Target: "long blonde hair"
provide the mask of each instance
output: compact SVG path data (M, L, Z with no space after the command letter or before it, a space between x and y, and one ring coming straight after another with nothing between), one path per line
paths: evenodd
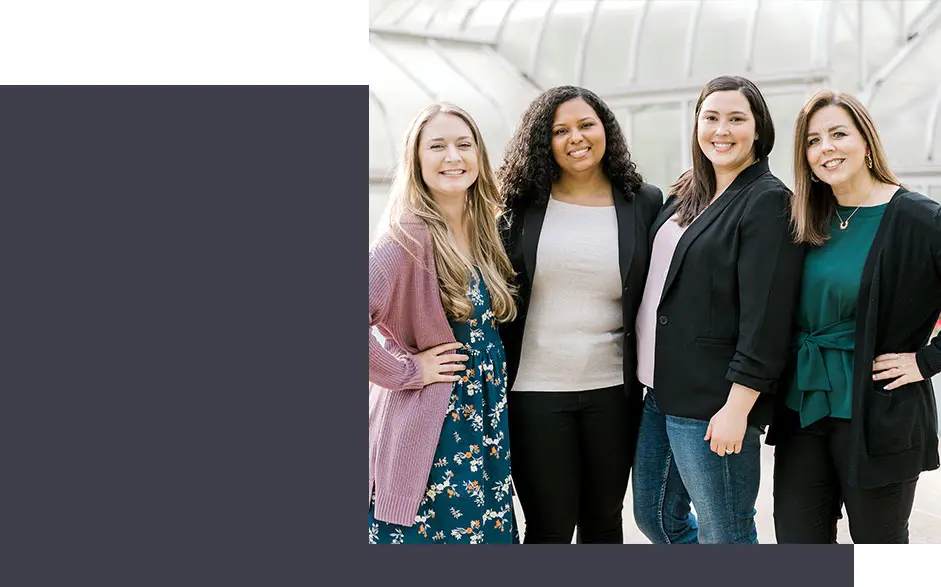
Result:
M479 268L491 298L491 309L499 322L511 321L516 317L515 289L511 284L514 271L502 245L497 227L498 219L503 210L485 146L478 126L466 111L451 103L436 103L426 107L413 119L406 134L405 145L392 185L389 200L379 227L408 251L412 251L403 238L411 238L400 225L406 212L411 212L425 222L432 237L440 297L446 313L452 319L462 321L470 319L473 313L473 304L468 295L471 277L475 275L474 264ZM421 134L429 121L439 114L451 114L463 120L471 130L478 158L478 178L468 189L465 211L470 220L469 238L471 251L470 260L458 250L443 215L423 179L418 151Z
M817 112L827 106L836 105L845 110L864 139L871 155L872 166L869 172L876 180L887 184L902 185L889 168L881 141L872 119L864 105L853 96L831 90L821 90L814 94L802 108L795 123L794 152L795 192L791 215L791 226L796 242L819 246L829 239L829 229L836 203L831 186L823 181L812 181L813 172L807 160L807 136L810 118Z

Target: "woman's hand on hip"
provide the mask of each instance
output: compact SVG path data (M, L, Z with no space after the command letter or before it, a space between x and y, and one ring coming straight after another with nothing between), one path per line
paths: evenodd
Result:
M442 344L413 355L414 359L418 362L423 376L424 385L440 382L457 382L462 376L454 373L465 371L464 361L468 360L469 356L450 352L464 347L463 343L456 342Z
M890 391L909 383L920 381L924 379L918 367L915 357L915 353L890 353L877 356L873 364L873 381L895 379L886 385L883 390Z

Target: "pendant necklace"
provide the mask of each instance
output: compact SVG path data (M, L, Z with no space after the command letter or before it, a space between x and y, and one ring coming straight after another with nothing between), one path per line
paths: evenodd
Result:
M844 220L843 219L839 212L838 207L834 208L840 222L840 229L845 230L848 226L851 218L870 197L875 187L875 183L867 195L867 197L860 201L860 202L850 215Z
M861 205L861 203L850 215L846 220L843 220L837 209L835 211L840 221L840 229L844 231L847 227L851 218L857 212Z

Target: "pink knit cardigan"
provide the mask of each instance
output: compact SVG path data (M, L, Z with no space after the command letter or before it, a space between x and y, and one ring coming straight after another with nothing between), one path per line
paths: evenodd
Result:
M436 275L432 240L424 221L410 213L403 219L402 227L417 243L404 239L412 255L386 233L369 248L369 283L370 327L376 326L386 341L385 347L369 333L369 490L371 499L375 488L375 519L404 526L413 524L427 485L434 455L454 384L446 382L423 386L422 372L412 355L434 346L456 341L441 302Z

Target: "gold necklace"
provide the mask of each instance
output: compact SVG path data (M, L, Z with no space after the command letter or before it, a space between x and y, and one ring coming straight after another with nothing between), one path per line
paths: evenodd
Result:
M838 210L839 203L834 209L840 221L840 229L844 230L847 228L851 218L870 197L872 193L875 188L875 183L867 195L867 197L860 201L860 202L850 215L844 221Z
M861 206L861 203L850 215L846 220L843 220L837 208L835 211L840 221L840 229L844 231L847 227L852 216L858 211Z

